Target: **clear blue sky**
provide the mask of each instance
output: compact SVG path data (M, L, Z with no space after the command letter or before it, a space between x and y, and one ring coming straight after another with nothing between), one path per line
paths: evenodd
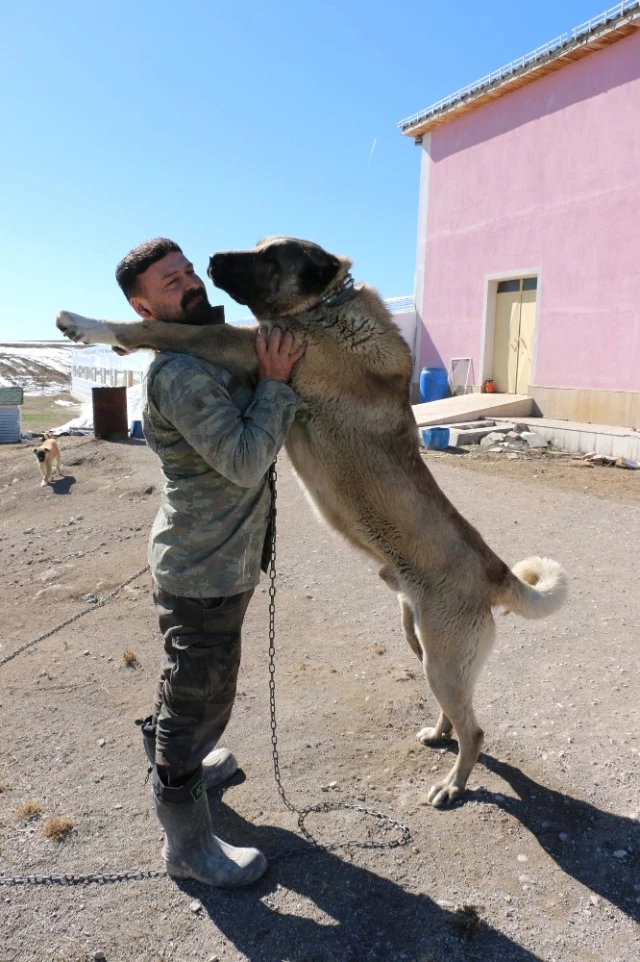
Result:
M176 239L203 275L210 251L249 246L272 232L305 237L353 258L355 279L371 281L385 297L410 294L413 286L420 151L395 128L399 120L598 13L596 0L539 0L527 4L504 0L450 3L427 0L317 0L313 2L286 0L109 0L108 4L74 0L0 0L0 266L0 340L57 337L52 317L58 306L99 317L132 317L112 275L119 257L141 240L160 234ZM244 316L246 311L226 299L228 320Z

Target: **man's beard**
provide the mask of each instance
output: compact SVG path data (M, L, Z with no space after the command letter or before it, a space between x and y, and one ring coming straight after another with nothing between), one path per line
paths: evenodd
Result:
M167 312L161 309L154 312L156 320L172 323L179 323L197 326L221 324L225 321L223 306L212 306L209 302L205 288L197 288L186 292L181 299L179 313Z

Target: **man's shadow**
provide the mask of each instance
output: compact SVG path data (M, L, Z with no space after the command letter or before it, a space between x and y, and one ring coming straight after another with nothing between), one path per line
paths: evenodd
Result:
M458 911L441 907L428 896L407 891L400 885L351 862L348 847L343 857L314 847L294 832L276 826L252 825L227 806L221 797L209 796L215 831L231 844L257 846L269 857L270 866L266 875L253 886L234 890L215 889L192 881L175 881L181 890L200 901L213 923L237 950L253 962L387 962L405 952L407 958L454 962L540 962L539 958L496 929ZM294 914L284 914L274 902L280 887L297 894L302 901ZM325 916L321 921L311 918L307 901ZM408 850L401 848L383 852L380 858L392 858ZM420 855L404 855L408 863ZM295 850L293 858L281 856Z
M478 761L510 785L518 797L498 797L485 789L467 792L467 798L496 805L515 818L534 835L541 846L563 871L600 896L608 900L635 921L640 921L640 906L636 900L640 893L633 887L640 879L640 829L636 820L603 811L592 805L541 785L512 765L482 753ZM621 857L614 855L624 851L628 853Z
M49 485L56 495L68 495L72 486L76 483L75 477L70 475L66 475L61 478L50 481Z

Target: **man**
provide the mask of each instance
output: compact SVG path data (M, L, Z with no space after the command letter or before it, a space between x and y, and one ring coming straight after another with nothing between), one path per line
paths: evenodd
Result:
M231 716L240 661L242 622L260 575L271 505L267 471L283 444L300 402L287 383L304 346L294 351L292 334L274 329L269 337L260 329L256 342L260 380L255 391L225 370L188 354L157 353L145 378L143 416L145 439L160 458L165 481L161 504L150 538L149 559L154 582L154 597L166 655L151 717L141 722L144 746L153 768L153 793L156 812L165 832L164 861L169 874L220 886L246 885L262 875L268 863L257 849L232 847L214 836L206 790L232 776L238 764L228 749L214 749ZM210 306L204 284L177 244L161 237L134 247L117 266L116 279L136 314L159 323L215 324L224 322L223 309Z

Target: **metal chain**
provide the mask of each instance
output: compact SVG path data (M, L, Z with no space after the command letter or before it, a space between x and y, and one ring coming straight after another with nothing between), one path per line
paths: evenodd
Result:
M299 808L289 801L284 790L280 773L276 717L275 664L276 535L277 494L276 485L277 476L275 460L269 471L269 482L271 497L270 523L271 527L271 546L269 572L269 682L271 738L274 774L279 796L287 809L297 816L298 831L312 847L281 852L271 857L271 862L303 855L334 851L348 846L371 849L391 849L407 845L412 840L409 828L401 822L381 812L362 806L344 802L325 802ZM369 816L398 830L398 837L386 842L366 841L355 839L323 845L316 840L305 824L307 815L342 810L352 811ZM155 870L133 870L124 872L77 874L71 873L63 874L8 876L0 874L0 886L104 884L162 878L167 872ZM0 661L0 667L23 651L55 633L89 612L103 606L123 588L149 569L146 565L102 599L12 652Z
M96 602L79 611L51 629L35 638L27 642L0 659L0 668L24 651L41 641L51 636L63 628L71 624L91 611L98 609L106 604L122 590L126 586L148 570L149 565L145 565L134 574L128 578L114 589L108 594Z
M75 885L99 883L101 884L159 878L165 876L167 872L154 870L137 870L130 871L107 873L92 873L84 875L79 875L71 873L65 874L6 876L0 874L0 886L51 885Z
M297 816L297 824L299 832L312 847L311 849L295 849L272 856L272 861L305 854L314 854L321 850L328 852L349 846L370 849L390 849L407 845L412 840L409 828L401 822L381 812L367 807L345 802L325 802L298 808L288 799L282 784L279 762L276 709L275 658L275 633L277 557L276 549L277 491L276 484L277 478L276 463L274 460L269 473L269 482L271 497L270 524L271 528L271 545L269 571L269 681L271 738L274 775L279 796L287 809ZM352 811L369 816L398 830L399 836L386 842L365 841L354 839L324 845L316 840L305 824L307 816L313 813L322 813L345 810Z

